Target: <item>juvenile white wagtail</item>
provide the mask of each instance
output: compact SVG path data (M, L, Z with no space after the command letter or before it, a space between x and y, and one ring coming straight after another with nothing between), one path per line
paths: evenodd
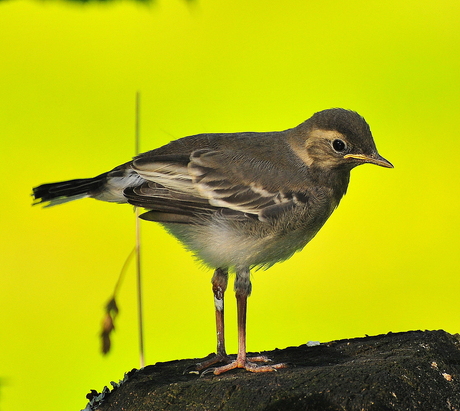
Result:
M139 155L130 161L94 178L72 180L38 186L32 190L37 204L53 205L86 197L110 202L127 203L147 209L140 218L160 223L202 261L215 270L212 279L216 317L217 339L217 356L196 365L199 371L219 362L227 364L209 370L217 374L236 368L243 368L253 372L272 371L285 365L258 365L253 361L267 361L263 358L246 358L246 318L247 298L251 292L250 268L267 268L290 257L305 246L315 235L338 205L347 188L351 169L360 164L369 163L391 168L392 164L378 154L369 126L357 112L336 108L315 113L311 118L294 128L278 132L256 132L194 135L176 140L164 146ZM226 355L224 340L224 294L227 287L229 269L236 273L234 286L237 302L238 326L238 353L235 361Z

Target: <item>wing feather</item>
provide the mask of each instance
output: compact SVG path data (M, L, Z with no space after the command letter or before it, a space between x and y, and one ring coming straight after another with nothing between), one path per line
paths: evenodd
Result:
M230 218L257 218L262 221L266 221L292 208L306 203L307 197L305 193L286 193L282 191L272 192L257 184L257 166L245 167L245 171L230 169L228 157L221 151L206 149L200 149L191 153L189 157L182 155L178 156L166 155L146 159L142 158L135 159L132 166L135 172L146 181L139 186L126 189L124 194L130 203L152 210L144 215L144 218L162 222L160 214L169 221L175 220L171 216L176 216L176 222L191 222L187 219L198 215L219 212L223 213Z

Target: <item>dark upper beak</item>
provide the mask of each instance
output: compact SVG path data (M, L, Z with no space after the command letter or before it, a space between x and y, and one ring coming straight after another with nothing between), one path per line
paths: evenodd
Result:
M348 154L343 157L346 158L351 158L359 160L363 163L369 163L377 165L388 168L394 168L394 166L387 160L381 156L377 153L369 156L368 155L360 154Z

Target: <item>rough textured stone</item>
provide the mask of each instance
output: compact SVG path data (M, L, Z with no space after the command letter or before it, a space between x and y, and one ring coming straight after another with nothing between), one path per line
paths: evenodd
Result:
M262 353L277 362L286 362L290 367L269 373L251 373L241 370L234 370L219 376L210 374L202 377L192 373L183 374L184 370L197 361L192 359L161 363L129 372L121 384L99 395L94 391L88 396L91 401L86 410L110 411L187 410L265 410L269 411L294 410L316 410L320 411L351 410L363 411L398 410L460 410L460 343L457 335L451 335L443 331L412 331L330 342L311 347L305 345Z

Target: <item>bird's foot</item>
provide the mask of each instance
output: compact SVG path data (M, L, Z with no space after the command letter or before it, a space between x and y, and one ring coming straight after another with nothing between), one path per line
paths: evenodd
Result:
M215 364L222 363L229 364L233 362L232 358L226 354L216 354L216 355L207 360L204 361L196 364L194 368L198 371L201 371L206 369Z
M232 358L226 354L222 353L220 353L215 355L210 358L203 361L190 366L185 369L184 374L189 373L196 373L200 371L205 370L212 366L213 365L221 363L228 364L233 362L233 358Z
M212 373L215 375L219 375L223 373L234 369L241 368L251 372L270 372L275 371L282 368L286 368L288 364L282 363L277 364L261 365L255 364L255 362L271 362L270 358L263 356L259 356L255 357L249 357L243 360L238 358L232 361L225 365L218 367L212 368L208 368L204 371L201 376Z

